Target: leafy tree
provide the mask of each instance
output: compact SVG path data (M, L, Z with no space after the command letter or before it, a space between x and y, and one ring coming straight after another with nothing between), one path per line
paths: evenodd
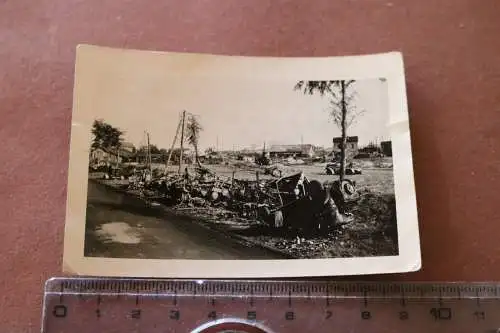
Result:
M352 86L355 80L334 80L330 81L300 81L295 85L294 89L310 95L318 94L329 99L329 108L330 114L334 122L341 130L341 137L342 139L340 157L341 160L340 177L341 182L345 177L346 160L347 130L364 111L357 109L353 101L356 95L352 88Z
M163 148L159 148L154 144L150 144L149 148L150 150L151 158L153 162L165 162L168 154L167 150ZM140 147L137 151L135 155L138 160L142 160L146 161L146 159L148 155L148 147L144 145Z
M92 131L93 138L91 147L94 149L100 148L110 150L117 150L120 148L123 141L123 137L124 132L119 129L112 126L106 123L102 120L95 120L93 124Z
M149 148L151 154L160 154L161 152L159 148L155 145L154 144L150 144ZM147 154L148 147L146 146L141 146L138 151L141 156L146 156Z
M200 131L203 129L194 115L190 115L190 116L187 123L186 130L187 137L186 135L187 142L193 146L195 151L195 161L201 168L201 164L199 160L198 146L200 134Z

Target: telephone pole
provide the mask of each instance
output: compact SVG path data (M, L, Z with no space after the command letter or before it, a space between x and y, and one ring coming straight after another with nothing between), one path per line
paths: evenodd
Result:
M146 133L147 137L147 162L150 173L152 176L152 162L150 146L150 136L148 132Z
M185 120L186 111L184 110L182 114L181 136L180 147L180 154L179 169L178 168L179 175L182 171L183 150L184 138Z
M166 162L165 169L165 174L167 174L169 165L171 160L172 156L178 137L181 127L182 120L180 118L179 120L174 138L169 153L168 158Z

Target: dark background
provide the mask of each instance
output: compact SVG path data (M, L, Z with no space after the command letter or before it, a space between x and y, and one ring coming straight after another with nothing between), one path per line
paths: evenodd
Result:
M398 50L404 53L407 78L421 234L423 269L417 273L378 277L391 280L500 280L500 201L498 197L500 180L500 0L389 1L385 0L295 1L260 0L250 1L220 0L177 1L89 0L2 0L0 6L0 212L0 332L39 331L42 286L45 279L61 273L67 168L75 48L78 43L141 49L246 55L289 56L325 56L370 53Z

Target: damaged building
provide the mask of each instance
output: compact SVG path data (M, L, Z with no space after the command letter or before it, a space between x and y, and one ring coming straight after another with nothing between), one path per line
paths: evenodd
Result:
M346 142L347 140L346 147L346 156L351 158L357 155L359 152L358 142L359 142L358 136L348 136ZM342 137L334 137L333 140L333 148L332 153L333 153L335 157L339 156L340 154L342 142Z
M284 158L295 157L310 158L314 157L316 149L314 145L310 144L298 144L294 145L272 145L269 150L269 154L271 158Z

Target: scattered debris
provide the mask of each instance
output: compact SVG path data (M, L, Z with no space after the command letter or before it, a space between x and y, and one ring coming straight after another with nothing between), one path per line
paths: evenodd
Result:
M158 174L148 177L148 173L141 171L128 178L128 184L124 189L142 197L153 203L160 203L171 207L180 212L185 212L202 223L224 230L251 243L275 249L297 258L342 257L366 256L383 254L392 255L397 252L397 231L394 195L381 193L364 189L358 190L355 181L348 179L322 183L316 180L309 180L301 170L285 176L271 177L263 177L266 167L254 168L255 179L239 179L233 174L228 177L223 177L202 166L179 173Z
M283 177L281 170L277 178L264 180L259 177L259 171L256 171L255 180L236 179L234 175L228 179L220 177L208 169L198 166L192 174L186 168L183 174L168 174L153 178L144 172L129 178L130 182L128 186L129 190L139 191L143 196L168 205L183 205L189 207L205 207L209 206L223 208L247 219L254 219L274 228L310 232L321 229L331 229L350 221L347 211L347 203L355 200L355 183L350 181L336 182L326 186L317 181L308 179L302 171ZM275 166L271 173L279 169Z

